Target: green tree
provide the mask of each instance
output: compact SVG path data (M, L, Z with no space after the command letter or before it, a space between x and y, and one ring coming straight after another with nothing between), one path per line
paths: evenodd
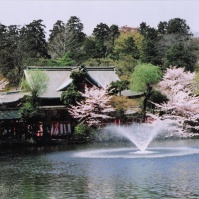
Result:
M123 53L127 55L131 55L134 59L139 59L139 52L137 46L136 47L135 42L133 38L134 37L129 37L125 40L124 41L124 46Z
M138 31L134 31L132 28L128 27L125 26L125 27L120 28L120 36L116 39L112 57L113 59L113 63L111 64L116 66L116 68L117 72L121 79L128 79L130 75L133 71L135 66L137 65L138 59L140 53L143 37Z
M19 26L15 25L11 25L7 27L1 24L0 27L0 60L1 70L4 76L8 78L11 85L18 85L23 74L24 67L29 64L32 65L37 59L42 58L49 58L47 51L47 44L45 38L45 33L44 28L46 27L42 24L42 20L34 20L33 22L20 28Z
M97 51L98 51L96 42L94 38L95 37L86 37L86 38L83 45L83 49L85 53L84 56L86 60L94 58L97 58L98 56Z
M61 32L65 29L65 24L62 22L64 21L58 20L57 21L53 26L53 29L49 31L50 33L49 38L49 42L53 41L54 38Z
M186 24L186 20L179 18L175 18L170 20L169 19L167 26L167 34L174 34L187 35L191 34L188 32L190 31L190 27Z
M7 27L3 24L0 23L0 45L2 50L5 46L6 44L6 37Z
M65 46L65 25L62 20L58 20L53 26L53 28L54 29L50 30L50 33L48 41L48 52L53 59L61 57L66 53Z
M196 51L198 51L198 48L192 49L194 48L194 44L188 45L183 45L183 43L178 43L174 45L166 52L165 59L164 68L168 68L170 66L184 67L186 70L194 72L194 67L197 61L197 56Z
M47 27L41 23L44 21L40 20L32 20L34 21L27 25L21 28L20 33L20 39L22 42L21 48L22 47L24 52L28 53L28 56L31 58L50 58L49 54L48 56L47 43L45 37L45 32L44 28Z
M198 48L197 43L193 38L191 32L190 34L190 29L185 20L179 18L176 18L172 19L167 22L160 22L158 26L158 31L159 35L158 36L159 40L158 41L158 45L159 57L160 57L163 68L164 69L170 66L171 65L175 65L179 67L185 67L187 71L188 70L193 71L197 61Z
M25 58L24 54L23 49L20 48L21 44L20 35L20 30L19 26L15 25L5 26L1 24L0 27L0 59L1 71L4 76L9 79L10 84L13 85L17 85L19 82L21 78L23 72L23 68L24 64L23 63L26 58Z
M58 66L62 67L67 66L73 66L75 65L75 61L71 59L71 53L69 52L67 52L64 56L56 59L45 59L41 58L39 59L35 59L34 64L34 66L50 66L54 67L53 66L57 67Z
M31 95L32 96L27 97L20 110L22 117L25 121L31 122L36 129L36 125L44 116L44 115L39 108L39 97L46 91L48 82L48 78L46 74L43 71L39 70L28 70L26 74L26 80L23 82L22 87L24 91L30 91Z
M152 94L150 98L150 101L152 101L152 102L157 104L161 104L168 101L168 99L166 95L157 90L153 90ZM155 109L155 105L150 102L149 101L147 105L149 108Z
M121 91L125 90L126 88L127 90L130 82L128 80L124 80L120 81L118 80L115 82L111 82L111 83L108 90L109 90L110 93L117 94L119 93L120 97L121 95Z
M115 40L119 37L120 33L118 26L113 24L113 25L110 26L109 31L109 40L111 44L112 48L113 48L115 44Z
M72 82L71 84L67 89L66 91L62 92L61 99L65 105L75 105L80 101L83 99L81 94L78 92L84 92L84 81L86 76L86 72L84 72L83 67L82 69L75 71L72 72L70 76L71 80L72 78Z
M80 93L75 89L73 85L70 85L72 86L68 87L66 91L62 92L61 99L61 100L66 106L71 105L76 105L77 103L78 102L82 100L82 97Z
M66 52L70 52L71 54L71 58L77 62L82 59L83 49L83 44L86 36L83 32L83 25L78 17L72 15L65 25L61 20L60 22L60 20L55 23L51 32L49 40L49 52L53 59L59 58L64 56Z
M140 26L140 32L144 37L142 44L141 50L140 57L141 62L145 63L149 63L157 65L161 65L160 58L159 60L158 43L158 32L155 28L151 28L151 27L146 25L146 23L141 23Z
M117 74L120 76L120 79L127 80L131 79L130 78L130 74L134 71L134 69L138 62L138 60L134 59L131 55L128 55L124 56L120 59L115 61L112 65L115 65L116 67Z
M160 22L158 25L158 31L157 29L158 33L158 34L163 35L167 33L167 26L168 26L167 22Z
M97 50L98 58L106 58L108 54L108 52L107 45L106 45L108 42L110 30L108 26L108 25L101 23L97 25L95 29L94 27L93 34L95 37L96 44Z
M75 61L73 59L72 61L71 54L72 53L68 52L63 56L64 57L58 58L55 60L53 61L55 62L57 66L74 66L75 65Z
M22 85L26 90L27 91L29 90L31 93L31 97L33 100L33 102L37 102L39 96L40 96L46 91L48 84L48 77L45 73L44 71L38 70L34 70L28 69L26 73L26 79L23 85Z
M159 67L151 64L140 64L136 66L133 73L132 72L131 81L132 81L130 87L132 91L143 92L144 96L143 107L143 118L145 122L147 103L151 96L153 92L153 85L157 83L161 80L162 75L161 71Z
M74 134L73 136L80 139L82 141L91 141L93 138L95 134L95 129L90 126L87 125L82 123L79 123L75 128Z
M69 50L66 50L71 52L71 56L74 61L75 59L77 63L78 62L81 60L82 52L83 54L82 48L85 38L85 33L83 33L83 25L78 17L74 16L71 16L66 25L66 33L67 31L66 40L66 45L68 49Z

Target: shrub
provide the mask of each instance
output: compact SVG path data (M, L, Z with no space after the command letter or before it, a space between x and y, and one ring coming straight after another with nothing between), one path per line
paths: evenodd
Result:
M81 123L79 124L75 127L75 129L74 136L81 139L92 139L94 137L95 131L92 127L89 126L82 123Z

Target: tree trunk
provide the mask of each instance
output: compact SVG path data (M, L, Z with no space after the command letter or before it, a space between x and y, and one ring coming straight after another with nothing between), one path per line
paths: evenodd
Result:
M143 119L142 117L143 122L145 122L146 116L146 111L148 99L148 95L146 93L145 96L143 103Z
M152 86L151 85L147 85L147 92L145 93L144 94L145 97L143 103L143 122L145 122L146 118L146 113L147 103L150 98L152 94Z

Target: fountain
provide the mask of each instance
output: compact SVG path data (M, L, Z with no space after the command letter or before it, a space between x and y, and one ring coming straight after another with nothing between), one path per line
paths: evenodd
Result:
M108 147L110 148L96 150L82 151L75 154L76 157L99 158L155 158L176 156L180 156L194 154L199 154L199 149L196 149L184 146L177 147L175 146L168 146L164 147L164 146L153 147L149 147L150 143L156 138L163 141L166 137L170 137L175 138L180 136L180 138L185 137L189 137L188 134L179 134L179 130L177 126L173 125L173 121L169 120L165 120L163 121L159 120L149 124L139 124L135 123L127 126L121 126L111 125L107 126L100 131L98 139L102 142L111 140L115 141L119 139L120 140L125 138L126 139L136 146L136 148L130 147L125 148L121 147L115 148ZM172 141L176 139L171 139ZM172 132L169 130L172 129Z
M105 128L105 131L115 132L117 135L122 136L126 138L131 142L142 152L146 151L146 150L148 146L153 140L158 135L163 134L166 125L162 123L144 124L135 124L137 123L127 126L109 126Z
M145 152L148 146L153 140L155 138L161 135L162 137L165 133L167 128L168 123L162 122L157 121L159 122L154 122L151 124L144 124L146 123L140 124L136 123L126 126L119 126L111 125L104 128L103 131L104 132L107 134L111 134L117 137L123 137L127 139L137 147L142 153Z

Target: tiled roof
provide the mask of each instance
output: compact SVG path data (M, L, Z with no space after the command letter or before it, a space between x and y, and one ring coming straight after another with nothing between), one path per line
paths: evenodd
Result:
M100 68L94 67L96 68L87 68L88 73L93 80L98 83L98 85L103 87L104 88L105 88L107 84L108 85L113 81L115 81L120 80L113 67Z
M68 86L72 81L70 78L71 71L78 68L79 67L27 67L27 68L24 72L26 78L29 78L28 72L27 74L28 69L40 69L45 72L48 77L49 80L47 89L45 93L40 97L45 98L60 98L61 96L62 90ZM85 69L89 75L92 80L99 86L105 87L108 83L108 86L112 81L116 81L120 79L119 78L115 71L115 67L85 67Z
M24 95L30 95L30 94L26 92L27 93L20 91L22 90L18 90L14 91L11 91L6 93L2 93L1 97L0 98L0 102L1 104L8 103L16 102L20 100L20 99L24 97Z
M121 93L122 96L131 97L135 96L134 97L136 96L140 96L144 94L141 92L137 92L129 90L123 90Z
M60 68L45 68L43 67L39 69L42 69L48 77L48 84L46 92L40 97L45 98L60 98L62 93L61 91L57 91L60 86L70 79L70 75L71 71L66 69L67 70L63 70L63 68L59 69ZM27 69L25 70L24 71L25 76L28 80L29 76L27 70L29 69ZM34 67L31 67L31 69L34 69Z

